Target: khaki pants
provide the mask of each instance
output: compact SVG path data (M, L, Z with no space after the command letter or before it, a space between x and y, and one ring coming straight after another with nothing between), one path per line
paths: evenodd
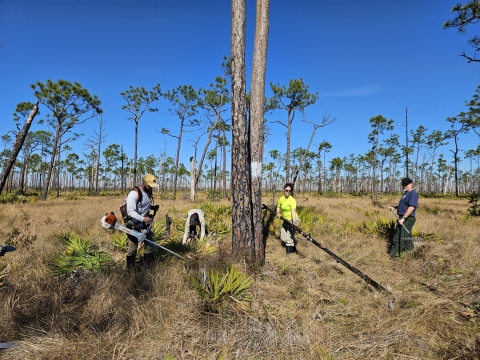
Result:
M293 227L291 225L284 221L282 225L281 232L280 236L282 241L283 242L288 246L295 246L294 237L295 231Z
M126 256L136 256L138 247L138 239L135 237L131 235L127 234L128 240L127 252ZM149 242L144 241L144 244L145 254L153 254L154 252L154 245L149 243ZM154 233L150 230L147 234L146 238L149 240L153 241L154 237ZM129 220L125 226L131 229L134 224L130 221ZM141 227L140 225L136 225L134 229L134 230L139 231L141 231Z

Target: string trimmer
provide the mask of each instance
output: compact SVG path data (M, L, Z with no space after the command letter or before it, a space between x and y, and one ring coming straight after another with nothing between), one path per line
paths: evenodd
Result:
M162 249L184 260L186 260L185 258L174 252L148 239L147 240L147 235L151 228L153 221L149 225L148 227L139 232L133 229L130 229L120 224L117 219L114 213L110 212L104 216L101 220L102 226L106 229L112 229L119 230L133 236L137 238L139 243L145 241Z

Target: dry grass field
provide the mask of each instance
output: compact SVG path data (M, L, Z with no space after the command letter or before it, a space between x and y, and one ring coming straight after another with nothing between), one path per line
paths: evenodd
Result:
M312 237L383 286L391 288L392 293L379 292L298 234L298 253L287 258L278 238L272 233L267 240L266 265L259 269L230 261L231 237L215 240L209 251L181 252L190 258L186 261L164 255L151 269L134 272L125 270L124 254L112 246L113 231L102 229L100 219L108 211L118 212L122 197L98 197L69 200L64 198L29 204L0 205L0 243L11 242L18 250L0 258L0 342L15 342L15 347L0 350L0 359L480 359L480 218L468 216L466 199L421 198L415 227L421 234L414 251L397 260L389 260L385 238L363 230L361 225L382 218L393 220L387 205L397 205L399 195L379 198L381 207L371 207L369 198L346 196L331 198L298 194L297 204L315 214L311 228ZM255 280L249 292L250 300L229 299L213 312L206 309L192 283L191 276L203 269L222 269L231 265L248 274ZM58 236L72 231L91 241L116 261L110 271L80 271L72 275L58 275L52 271L52 258L64 251ZM162 206L155 221L163 221L166 213L181 223L192 204L183 200L156 200Z

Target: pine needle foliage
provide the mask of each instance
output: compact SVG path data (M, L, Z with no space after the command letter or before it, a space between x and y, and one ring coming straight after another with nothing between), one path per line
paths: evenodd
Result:
M97 250L91 241L87 239L83 239L78 235L74 233L68 233L58 236L66 248L63 253L54 257L53 262L54 271L59 274L68 274L75 270L79 269L92 270L96 271L109 268L113 265L113 260L106 252Z
M207 275L205 268L200 271L200 276L192 276L191 278L194 288L201 297L205 310L212 312L217 312L220 308L223 305L231 298L238 300L251 300L248 290L254 282L254 279L232 266L224 274L217 270L210 270Z

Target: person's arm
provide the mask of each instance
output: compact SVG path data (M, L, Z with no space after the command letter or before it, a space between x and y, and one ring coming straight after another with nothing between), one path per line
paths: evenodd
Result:
M400 216L399 224L402 225L405 221L412 213L415 209L415 207L413 206L409 206L406 211L404 215L401 218Z
M280 198L277 204L276 211L276 215L279 219L280 218L282 214L281 205L281 200Z
M137 211L137 205L138 195L137 191L133 190L128 194L127 199L127 215L131 218L136 220L142 222L144 221L144 217L140 214Z
M296 204L296 200L292 197L290 201L291 211L292 223L298 225L297 221Z
M189 221L189 216L187 216L187 220L186 221L184 234L182 244L185 245L187 240L189 236L189 228L190 230Z
M297 222L298 217L297 219L297 217L296 208L292 208L291 211L292 219L292 223L298 225Z
M206 225L205 217L203 211L200 210L198 213L199 217L200 225L201 229L201 233L200 237L201 239L205 237L205 233Z

